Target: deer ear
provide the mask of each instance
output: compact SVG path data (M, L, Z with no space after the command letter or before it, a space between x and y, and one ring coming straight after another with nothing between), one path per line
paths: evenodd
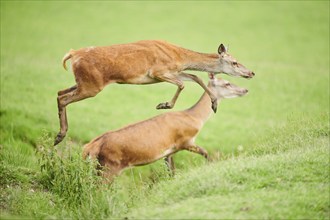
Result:
M214 80L215 78L215 74L213 73L208 73L209 79Z
M222 44L220 44L220 46L218 48L218 52L219 54L224 53L228 52L227 51L226 47Z

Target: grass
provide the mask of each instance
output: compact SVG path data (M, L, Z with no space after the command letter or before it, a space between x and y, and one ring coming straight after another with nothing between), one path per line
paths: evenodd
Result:
M28 218L47 219L68 218L91 219L115 218L202 219L273 218L292 219L329 219L329 7L329 1L231 2L79 2L23 2L1 1L1 37L0 176L0 199L1 219ZM175 155L177 174L175 178L170 178L162 160L147 166L127 170L110 186L104 186L94 174L93 161L81 161L82 145L103 132L160 114L155 108L158 103L169 100L176 90L172 85L162 84L143 86L121 85L110 85L95 97L68 106L69 131L65 141L57 148L52 148L51 143L59 128L56 101L56 91L72 86L74 82L72 73L63 71L60 58L71 48L76 48L130 42L142 39L163 39L190 49L202 52L216 52L219 43L230 44L229 52L250 69L256 72L256 77L251 80L223 77L249 90L249 96L221 102L217 113L210 118L196 140L197 144L208 150L215 162L208 164L200 157L187 152L181 152ZM185 89L179 98L174 110L181 110L189 107L199 99L202 89L197 85L187 82ZM206 73L197 73L202 79L207 80Z
M330 213L329 204L329 174L328 170L329 164L329 124L325 123L320 124L313 120L302 120L308 128L296 128L301 119L290 119L290 124L274 132L274 138L268 138L268 141L260 143L255 146L258 150L246 155L242 155L200 167L181 173L173 180L163 181L151 191L147 198L137 202L138 206L132 209L128 216L132 218L153 219L157 218L192 219L228 219L240 218L249 219L262 219L266 218L285 219L327 219Z
M328 140L322 138L311 146L290 150L284 153L256 157L252 156L245 158L235 158L222 162L200 167L195 170L182 174L175 179L163 183L150 193L148 199L143 199L146 203L138 206L129 213L129 218L155 219L159 218L164 219L172 218L177 219L232 219L237 218L252 219L294 219L298 218L311 219L326 219L329 215L328 196L329 188L328 184L329 174L319 169L329 166L328 150ZM290 188L290 194L287 193Z

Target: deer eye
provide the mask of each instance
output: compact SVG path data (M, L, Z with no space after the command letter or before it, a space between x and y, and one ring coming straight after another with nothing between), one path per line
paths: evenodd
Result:
M226 87L230 86L230 83L226 83L225 86L228 86Z
M238 63L236 62L231 63L235 66L238 66Z

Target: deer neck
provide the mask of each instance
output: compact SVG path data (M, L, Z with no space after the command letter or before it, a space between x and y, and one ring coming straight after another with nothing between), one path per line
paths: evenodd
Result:
M188 50L186 51L185 51L184 68L186 70L193 70L211 72L222 72L219 68L219 55L217 54L213 54L201 53Z
M210 117L213 113L213 111L211 107L212 103L210 98L208 94L205 91L199 100L195 105L190 108L186 110L186 112L195 118L199 120L203 123L205 123ZM218 96L218 104L219 104L221 100ZM213 90L209 87L209 88L211 91Z

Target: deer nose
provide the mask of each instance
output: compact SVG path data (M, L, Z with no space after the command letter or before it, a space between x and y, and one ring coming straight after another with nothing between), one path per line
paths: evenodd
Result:
M255 76L255 73L254 72L250 73L254 76Z
M244 89L244 93L248 93L248 89Z

